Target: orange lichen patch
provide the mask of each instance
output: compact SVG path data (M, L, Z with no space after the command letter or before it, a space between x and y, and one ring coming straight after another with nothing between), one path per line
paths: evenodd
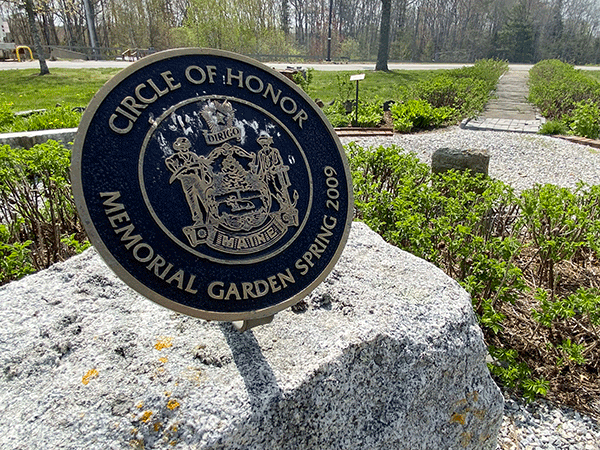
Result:
M84 375L82 379L82 383L85 385L87 385L91 379L93 379L97 378L99 374L98 370L94 369L91 369Z
M153 426L154 427L154 431L157 432L158 432L162 425L160 422L155 422Z
M144 403L145 402L141 401L135 406L139 409L142 409L144 405Z
M148 422L153 413L149 410L148 410L144 412L140 419L140 421L144 422L144 423Z
M171 391L165 391L164 394L165 396L170 397L172 393Z
M179 407L181 405L176 400L172 399L168 401L167 405L166 405L168 409L173 410Z
M161 357L160 356L159 361L164 364L168 362L168 358L166 357Z
M160 351L163 349L172 347L172 343L173 339L172 337L160 337L154 346L155 349Z
M461 425L465 425L465 414L462 414L454 413L451 418L451 422L460 423Z

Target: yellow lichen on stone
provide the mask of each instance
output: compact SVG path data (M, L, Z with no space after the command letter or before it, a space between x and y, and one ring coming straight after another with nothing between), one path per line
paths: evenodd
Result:
M99 374L98 370L94 369L91 369L84 375L82 379L82 383L85 385L87 385L91 379L97 378Z
M163 337L165 336L161 337L160 337L154 346L156 350L160 351L163 349L172 347L172 344L173 338L169 337Z
M148 410L146 411L145 411L140 419L140 421L144 422L144 423L148 422L153 413L149 410Z
M451 421L456 423L460 423L461 425L465 425L465 414L454 413L452 416Z
M160 356L159 361L164 364L168 362L168 358L166 357L161 357Z
M155 422L154 425L154 431L157 432L158 432L162 425L160 422Z
M172 399L168 401L167 405L166 405L168 409L173 410L179 407L181 405L176 400Z

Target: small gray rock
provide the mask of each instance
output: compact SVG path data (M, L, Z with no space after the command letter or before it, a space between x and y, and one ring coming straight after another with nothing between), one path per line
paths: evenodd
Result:
M474 149L439 148L432 155L431 165L433 173L442 173L453 169L461 171L469 170L475 173L481 173L488 176L488 172L490 156L488 150Z

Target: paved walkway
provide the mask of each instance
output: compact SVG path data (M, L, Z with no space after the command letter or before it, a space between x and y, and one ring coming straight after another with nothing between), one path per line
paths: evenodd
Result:
M499 79L496 91L496 96L489 101L481 115L475 119L466 119L461 123L461 127L466 129L521 132L530 133L537 133L545 119L541 117L535 107L527 102L529 71L511 69Z

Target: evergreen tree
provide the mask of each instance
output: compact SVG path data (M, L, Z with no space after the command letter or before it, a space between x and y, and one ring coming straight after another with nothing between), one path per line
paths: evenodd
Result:
M498 36L498 41L500 48L498 51L500 57L514 63L528 63L533 61L534 57L534 29L533 22L529 14L526 3L522 0L513 7L509 12L508 17Z

